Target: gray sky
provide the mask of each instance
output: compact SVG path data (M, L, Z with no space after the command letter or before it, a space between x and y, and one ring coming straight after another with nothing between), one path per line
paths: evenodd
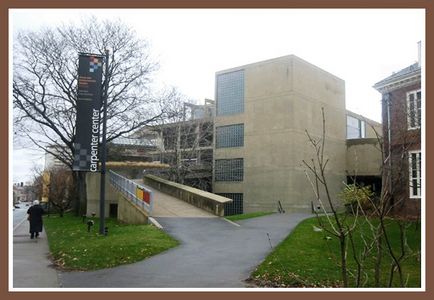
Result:
M10 12L10 29L13 34L20 30L36 30L42 26L55 26L63 23L78 22L83 16L92 15L102 18L118 18L130 25L136 30L137 34L150 42L153 57L160 63L160 69L154 81L161 84L177 86L184 94L202 103L204 98L214 99L214 75L216 71L285 55L293 54L345 80L346 86L346 105L348 109L377 121L381 121L380 94L372 88L374 83L417 61L418 57L417 42L422 41L423 48L425 43L425 11L420 9L229 9L13 9ZM23 149L13 148L13 182L30 180L30 170L33 164L43 164L43 154Z

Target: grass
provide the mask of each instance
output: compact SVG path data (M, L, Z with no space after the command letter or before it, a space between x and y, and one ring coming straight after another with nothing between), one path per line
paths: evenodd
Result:
M113 267L124 264L128 264L142 260L167 250L178 245L179 243L162 231L151 225L128 225L118 223L116 219L106 219L106 224L109 233L105 236L99 234L99 222L98 218L93 218L95 223L90 232L87 231L87 226L80 217L76 217L71 214L65 214L63 218L53 215L44 218L44 226L47 233L51 255L56 265L65 270L94 270Z
M238 221L246 219L254 218L263 216L273 214L273 212L252 212L254 213L238 214L239 215L226 216L225 218L231 221Z
M340 255L337 238L329 238L324 231L318 232L313 230L314 226L319 226L316 217L302 221L295 229L257 268L251 275L251 280L260 286L285 287L342 287L339 264ZM404 278L407 282L406 287L420 287L421 267L420 255L421 239L420 224L412 223L407 230L407 240L409 257L402 263ZM374 254L371 254L366 261L365 268L364 287L374 287ZM395 221L388 219L388 232L391 238L394 250L399 250L399 228ZM386 253L383 260L381 286L387 286L387 277L390 270L391 260ZM370 235L366 221L359 219L360 232L354 236L356 244L362 246L361 231L367 239ZM352 251L348 249L348 262L350 270L355 272L356 266ZM354 276L350 277L350 286L356 286ZM393 286L399 286L397 273L393 282Z

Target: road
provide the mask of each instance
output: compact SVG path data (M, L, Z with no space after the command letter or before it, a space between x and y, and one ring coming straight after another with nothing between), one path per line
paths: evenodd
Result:
M15 229L17 225L19 225L22 221L26 219L27 213L29 206L25 206L24 204L19 204L20 208L15 208L13 211L13 228Z

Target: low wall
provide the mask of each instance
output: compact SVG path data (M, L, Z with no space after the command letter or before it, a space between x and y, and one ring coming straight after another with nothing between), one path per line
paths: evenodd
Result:
M227 198L194 188L184 185L169 181L153 175L144 175L144 183L164 193L184 201L192 205L207 211L215 215L220 216L224 216L224 203L231 203L232 199Z
M148 224L148 217L144 211L133 203L127 199L125 199L123 195L121 193L117 192L118 196L118 213L117 218L122 222L129 224Z

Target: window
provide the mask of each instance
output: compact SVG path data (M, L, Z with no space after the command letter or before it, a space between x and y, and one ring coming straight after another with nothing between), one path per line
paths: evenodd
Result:
M243 158L238 158L236 159L221 159L215 160L215 181L243 181Z
M217 115L230 115L244 112L244 70L239 70L241 71L237 71L218 75L216 79L217 83L217 88L216 86L217 94Z
M238 147L242 147L244 144L244 124L235 124L237 125L232 125L216 127L216 148Z
M410 92L407 93L407 113L408 125L408 129L415 129L420 128L421 122L421 92L419 89L418 91L414 91Z
M366 130L365 125L365 121L361 120L358 119L351 116L347 116L347 139L352 139L365 138L365 134Z
M243 194L241 193L218 193L217 195L232 199L233 201L232 203L228 203L224 204L224 210L225 216L235 215L239 214L243 214Z
M413 151L409 152L409 180L410 198L420 198L421 196L421 152L419 151Z

